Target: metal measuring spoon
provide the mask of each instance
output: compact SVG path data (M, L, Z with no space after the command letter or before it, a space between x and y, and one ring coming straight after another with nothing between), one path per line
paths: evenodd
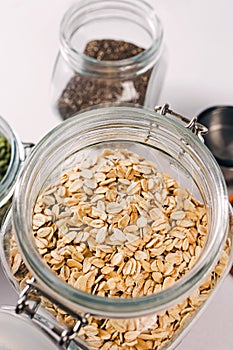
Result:
M228 167L229 168L233 167L233 106L217 106L206 109L197 116L198 121L207 127L208 127L208 133L204 136L206 144L212 152L216 158L220 166Z
M229 193L229 201L233 207L233 106L215 106L207 109L200 113L197 117L198 122L199 122L208 128L208 133L204 136L204 140L206 145L210 150L213 154L221 168L227 184ZM233 265L230 272L233 276Z

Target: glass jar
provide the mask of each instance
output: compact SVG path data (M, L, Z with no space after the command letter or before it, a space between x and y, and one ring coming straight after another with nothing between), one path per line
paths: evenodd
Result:
M72 327L63 333L56 332L56 336L63 334L56 342L65 348L76 345L84 349L83 340L89 349L150 349L155 348L174 349L208 303L214 291L229 270L232 257L232 213L228 201L227 190L221 170L210 152L198 137L205 130L193 119L186 127L165 115L167 111L176 116L166 107L161 110L162 115L144 108L128 107L108 107L84 112L60 124L42 139L28 158L22 172L15 191L12 212L8 215L2 230L2 248L3 262L10 279L15 280L18 269L21 283L29 279L16 307L18 313L28 314L32 318L38 317L37 308L42 295L42 305L60 322ZM64 184L71 168L80 169L80 164L87 170L93 167L98 157L105 149L108 155L115 149L123 149L138 155L141 163L134 168L132 164L137 164L135 156L131 156L130 164L136 172L144 172L146 180L147 168L154 161L158 166L157 178L166 172L171 189L177 180L181 185L183 190L172 190L177 205L181 201L188 218L195 205L203 212L198 225L198 241L201 249L191 247L195 235L193 229L185 222L187 237L180 236L180 232L176 232L176 247L187 257L184 252L188 250L193 256L182 262L177 262L176 272L180 265L186 266L186 271L182 277L170 285L158 287L158 274L153 275L153 290L149 293L145 292L146 276L143 286L143 293L130 297L104 297L86 292L84 284L89 282L83 280L78 289L67 283L55 273L62 265L53 271L42 258L40 253L45 247L36 245L34 236L38 226L32 213L39 195L44 191L49 195L55 196L54 188L48 186L55 183L59 189L58 178L62 175ZM154 258L137 258L141 269L138 275L147 276L151 273L162 271L151 267L154 260L159 267L158 259L163 261L163 252L153 251ZM148 248L158 249L157 240L163 230L156 227L155 240L149 238ZM77 205L76 197L59 190L59 196L65 196L71 207ZM168 210L168 203L155 192L158 209ZM59 228L69 247L75 244L64 226ZM169 230L165 245L167 253L174 253L175 245L170 246L172 234ZM83 242L75 243L78 247L90 245L87 235ZM128 275L126 265L130 258L127 255L122 263L125 268L124 273ZM188 238L190 243L186 248L179 241ZM80 269L80 261L76 260L74 275ZM46 211L47 215L58 215L55 207L53 212ZM113 269L120 264L114 263L105 265ZM45 202L55 206L54 200L47 198ZM140 234L143 240L148 232L141 230ZM55 239L49 249L53 249L56 235L52 233L51 239ZM30 307L30 302L36 299L36 307ZM132 253L131 268L136 259ZM103 186L112 181L110 176ZM164 277L167 272L164 259ZM207 221L207 231L202 227ZM203 245L202 235L207 236ZM129 194L136 184L132 183ZM144 194L145 198L150 186L148 181L148 189ZM195 198L190 201L190 192ZM112 197L113 208L116 202ZM44 219L39 215L36 220ZM128 161L122 161L127 167ZM42 213L37 206L37 213ZM117 248L124 248L128 243ZM143 158L150 162L146 164ZM60 217L66 218L66 213ZM106 283L111 283L107 277ZM201 208L205 208L206 215ZM171 227L175 228L171 220ZM204 207L199 202L204 202Z
M162 84L165 68L165 60L160 58L163 35L161 24L150 4L140 0L123 0L119 1L111 0L100 1L96 0L87 1L79 1L66 12L60 26L60 50L55 65L52 80L52 102L55 109L62 118L66 119L78 112L96 105L125 104L144 105L152 108L157 102Z
M18 176L21 165L25 158L27 151L27 149L32 147L33 145L29 143L21 143L17 135L7 122L7 121L0 116L0 133L8 142L10 146L10 159L8 167L6 172L4 176L0 182L0 224L10 204L10 198L12 197L14 189Z

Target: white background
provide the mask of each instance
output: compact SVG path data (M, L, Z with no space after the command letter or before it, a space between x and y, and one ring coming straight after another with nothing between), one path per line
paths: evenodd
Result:
M160 99L161 103L168 102L176 110L190 117L195 115L209 106L220 104L233 104L233 0L151 0L150 3L155 7L164 27L168 66L165 82ZM23 141L31 141L36 142L55 125L61 121L52 112L50 101L50 84L52 69L58 49L58 39L59 23L64 12L71 3L71 0L0 0L0 114L8 120ZM179 347L178 350L209 350L233 350L233 277L228 276L205 312ZM0 305L14 303L17 297L0 271Z

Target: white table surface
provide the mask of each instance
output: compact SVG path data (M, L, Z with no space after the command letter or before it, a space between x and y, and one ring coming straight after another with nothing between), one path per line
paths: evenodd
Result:
M151 0L163 23L167 50L168 67L165 81L160 99L161 103L167 102L178 111L188 116L193 116L209 106L220 104L233 104L233 0L163 0L157 1ZM71 2L70 0L6 0L0 0L0 114L5 117L19 135L22 140L36 142L55 125L61 121L53 113L50 104L50 82L53 65L58 48L58 28L62 15ZM215 296L208 308L195 325L189 334L178 348L180 350L233 350L233 277L228 276ZM0 267L0 305L14 304L16 300L16 295L2 273Z

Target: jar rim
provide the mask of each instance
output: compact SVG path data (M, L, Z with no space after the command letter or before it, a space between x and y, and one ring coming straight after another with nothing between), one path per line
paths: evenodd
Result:
M41 140L27 160L27 164L24 168L16 187L13 206L13 221L18 243L27 266L34 276L52 296L60 301L61 305L65 300L86 312L92 310L94 314L114 318L135 317L160 311L178 302L193 291L211 271L218 258L226 238L229 228L229 212L227 191L225 181L218 165L211 153L192 132L176 121L167 118L145 108L131 107L111 107L107 108L101 108L80 113L57 126ZM171 132L170 138L175 137L182 142L185 134L185 141L182 145L188 144L187 149L195 159L201 159L206 168L201 170L206 177L205 179L212 188L213 219L210 224L210 230L214 230L213 238L194 267L183 277L172 286L157 293L147 296L127 299L105 298L83 292L72 287L55 275L42 261L41 257L30 239L30 229L27 225L25 218L25 211L27 207L27 199L25 195L31 190L33 184L32 173L39 170L35 168L38 159L47 159L48 152L55 152L58 143L75 129L86 128L91 128L94 124L100 127L105 121L109 123L117 119L117 124L126 119L132 125L142 125L151 126L156 120L156 125L163 127L166 133ZM31 209L28 208L26 212L31 215ZM113 114L117 118L112 118Z
M132 76L138 75L143 73L152 67L158 60L160 56L163 37L163 28L160 20L156 14L154 9L150 4L143 0L104 0L100 2L97 0L87 0L89 1L80 0L79 2L69 8L64 15L60 24L60 49L63 56L71 65L76 70L81 73L95 77L103 77L107 79L112 78L117 78L121 77L128 78ZM132 57L120 60L110 61L101 61L86 55L82 52L78 52L72 45L70 41L74 31L73 28L69 28L74 16L80 12L88 11L90 4L92 12L99 9L99 5L108 8L116 8L120 6L129 6L128 11L142 15L143 12L149 24L148 32L150 30L153 36L151 45L142 52Z

